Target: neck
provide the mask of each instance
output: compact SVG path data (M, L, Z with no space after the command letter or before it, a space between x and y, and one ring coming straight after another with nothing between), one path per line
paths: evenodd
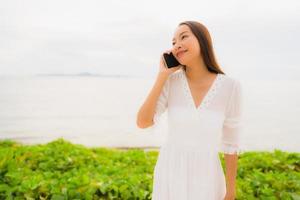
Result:
M185 68L185 72L187 77L190 81L195 82L202 80L203 80L212 72L208 71L208 70L202 59L198 59L200 60L197 60L192 63L187 64Z

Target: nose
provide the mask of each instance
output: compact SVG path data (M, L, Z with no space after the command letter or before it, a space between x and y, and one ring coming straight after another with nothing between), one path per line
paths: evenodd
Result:
M181 48L181 44L178 42L174 45L174 49L177 50L180 48Z
M178 52L182 47L181 48L181 44L177 43L176 43L173 48L174 49L174 53Z

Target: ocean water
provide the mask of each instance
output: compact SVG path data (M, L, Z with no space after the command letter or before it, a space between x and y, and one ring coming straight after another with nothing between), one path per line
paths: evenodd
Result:
M165 138L166 119L167 115L163 114L163 120L159 129L155 131L151 128L141 129L136 126L136 114L154 83L154 78L122 77L76 76L33 76L29 77L0 77L0 139L12 139L26 144L41 143L46 143L55 139L62 137L72 142L89 146L126 147L159 147ZM244 130L242 136L242 149L247 150L266 150L279 149L300 152L300 125L299 121L300 111L300 81L282 81L243 81L245 102L244 119Z

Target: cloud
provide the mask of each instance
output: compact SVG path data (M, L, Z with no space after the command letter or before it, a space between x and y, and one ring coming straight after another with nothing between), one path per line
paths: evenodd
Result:
M273 1L225 1L213 1L202 3L198 1L155 1L148 2L140 1L111 1L107 2L93 1L49 1L30 0L25 2L17 0L1 1L0 6L0 74L70 73L79 73L83 71L98 73L120 73L136 75L155 74L159 63L159 57L163 50L171 48L171 40L174 31L179 22L185 20L198 20L206 25L212 34L217 57L224 68L233 71L244 71L256 73L260 71L272 71L280 75L283 70L290 69L286 76L294 77L294 69L298 69L299 63L296 57L299 47L300 15L297 11L299 7L299 2L290 0L285 2Z

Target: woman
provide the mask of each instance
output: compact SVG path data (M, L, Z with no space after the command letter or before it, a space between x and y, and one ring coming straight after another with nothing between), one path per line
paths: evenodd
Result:
M242 93L240 81L226 75L220 68L216 61L213 51L212 40L206 27L201 23L194 21L186 21L179 24L175 32L172 44L172 49L164 52L168 53L172 52L175 57L181 65L171 68L166 66L162 55L160 59L160 69L155 83L146 100L137 114L137 125L141 128L146 128L157 123L162 113L168 110L168 133L165 141L161 148L154 171L152 200L235 200L236 190L237 161L239 152L239 137L241 129ZM219 151L224 152L226 177L225 177L219 157Z

